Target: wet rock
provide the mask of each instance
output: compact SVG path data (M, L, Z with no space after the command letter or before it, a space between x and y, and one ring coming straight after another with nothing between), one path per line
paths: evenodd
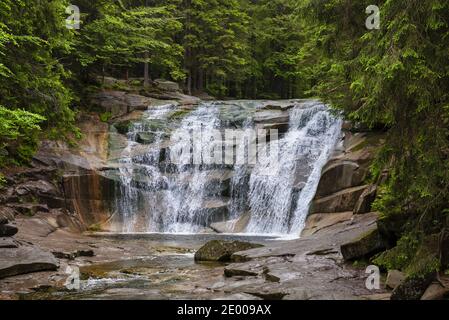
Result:
M0 224L0 237L11 237L18 233L18 228L14 226L7 224Z
M433 282L426 290L421 298L421 300L441 300L446 299L449 295L449 287L443 286L441 283L437 282Z
M209 227L218 233L240 233L244 232L245 229L249 222L251 217L250 213L243 214L240 218L223 222L212 223Z
M367 187L365 186L358 186L360 187L349 188L326 197L317 199L318 200L313 201L310 211L310 214L319 213L327 213L344 212L353 211L356 204L358 200Z
M262 247L262 245L258 244L251 243L238 241L232 241L212 240L207 243L202 247L195 253L195 260L198 261L222 261L220 262L230 261L231 255L236 252L243 251L255 248Z
M60 259L73 260L79 257L93 257L94 255L94 251L89 249L85 250L79 250L72 252L65 252L53 251L52 253L56 258Z
M224 272L225 277L234 277L239 276L244 277L253 276L257 276L258 274L259 273L248 270L235 268L226 268L225 267Z
M7 218L5 217L0 216L0 225L8 224L8 222L9 222Z
M401 272L397 270L389 270L388 273L385 285L386 285L387 288L395 290L405 279L407 277Z
M324 197L345 189L357 186L360 186L363 182L368 172L366 168L361 167L360 165L355 162L349 161L340 161L331 164L324 168L316 194L317 198Z
M358 200L355 206L354 210L354 214L363 214L371 212L371 207L373 202L375 201L377 193L377 186L373 185L371 185L364 191Z
M43 250L35 246L21 246L15 250L14 248L8 249L1 249L0 256L0 279L17 275L41 271L51 271L55 270L59 267L58 263L51 253L43 251Z
M392 293L391 300L418 300L422 297L429 286L433 280L433 276L426 276L422 277L410 277L405 279Z
M202 208L194 211L195 223L201 225L208 227L213 223L221 221L227 221L229 214L229 203L228 199L222 198L224 199L219 199L209 200L204 202Z
M283 111L291 109L295 107L295 104L293 103L289 104L268 104L261 108L260 110L276 110Z
M375 228L359 238L351 242L345 244L341 246L341 252L345 261L368 257L385 249L386 249L386 245L381 237L377 228Z
M265 111L260 111L255 114L254 118L254 122L257 124L282 124L289 123L289 113L287 112L275 110L263 110Z

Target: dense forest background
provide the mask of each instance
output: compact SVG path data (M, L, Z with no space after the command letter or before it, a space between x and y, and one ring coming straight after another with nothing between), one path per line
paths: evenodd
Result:
M70 3L65 0L0 0L0 166L21 165L28 161L42 138L75 140L80 134L76 126L76 114L83 110L85 90L96 85L95 79L107 75L123 78L134 77L144 78L145 83L157 78L171 79L183 84L187 93L206 92L217 97L256 98L295 98L317 96L343 112L346 118L366 128L380 128L387 132L387 139L372 169L374 180L387 170L388 177L376 202L376 207L384 216L388 230L399 243L402 251L389 260L384 254L382 262L389 268L400 268L410 262L424 236L447 230L449 216L449 2L445 0L182 0L77 0L75 4L81 9L81 25L79 30L66 28L66 8ZM367 5L378 5L381 13L380 29L368 30L365 26Z

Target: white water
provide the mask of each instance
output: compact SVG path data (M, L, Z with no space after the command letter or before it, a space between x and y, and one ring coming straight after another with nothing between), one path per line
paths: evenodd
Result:
M321 172L340 135L341 121L330 114L326 106L314 101L298 103L296 107L290 110L289 131L278 140L280 150L277 172L266 173L272 169L263 164L233 166L177 165L169 162L166 151L179 148L182 141L170 144L163 130L159 131L146 124L154 120L169 124L170 130L180 128L188 132L201 130L205 134L214 130L228 128L233 123L233 119L239 118L239 128L249 128L253 126L252 117L261 103L256 101L221 102L203 104L180 121L169 121L168 117L173 110L173 106L169 105L149 109L142 122L135 123L128 135L128 142L119 161L120 188L117 199L116 214L119 218L122 232L146 232L191 233L200 232L212 222L226 220L236 220L249 212L251 218L244 232L254 234L298 235L303 228L310 204L315 194ZM151 132L154 136L153 142L147 145L137 144L138 136L142 132L146 133ZM194 148L201 149L207 141L193 139Z

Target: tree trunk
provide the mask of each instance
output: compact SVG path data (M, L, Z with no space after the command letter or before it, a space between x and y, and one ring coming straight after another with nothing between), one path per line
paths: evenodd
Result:
M145 56L144 71L144 85L145 87L149 86L150 82L149 67L149 61L148 63L149 55L149 51L145 52Z

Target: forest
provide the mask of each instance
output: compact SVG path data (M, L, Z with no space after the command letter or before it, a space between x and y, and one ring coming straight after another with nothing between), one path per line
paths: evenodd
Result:
M166 79L180 83L185 92L192 95L203 93L222 99L281 99L318 97L364 130L379 130L386 133L386 140L371 168L371 180L376 181L388 173L375 202L375 210L381 212L383 225L397 245L393 254L388 251L377 258L377 263L388 269L403 269L411 262L426 235L446 232L449 225L449 1L443 0L361 0L75 0L81 15L79 28L67 28L66 20L72 13L65 10L71 3L66 0L0 0L0 168L27 165L42 139L62 139L74 145L82 134L76 125L77 117L86 107L86 96L101 85L101 78L106 76L143 79L144 86L156 79ZM380 8L380 29L366 29L367 7L373 3ZM427 264L436 270L441 267L437 262ZM5 182L0 173L0 187Z

